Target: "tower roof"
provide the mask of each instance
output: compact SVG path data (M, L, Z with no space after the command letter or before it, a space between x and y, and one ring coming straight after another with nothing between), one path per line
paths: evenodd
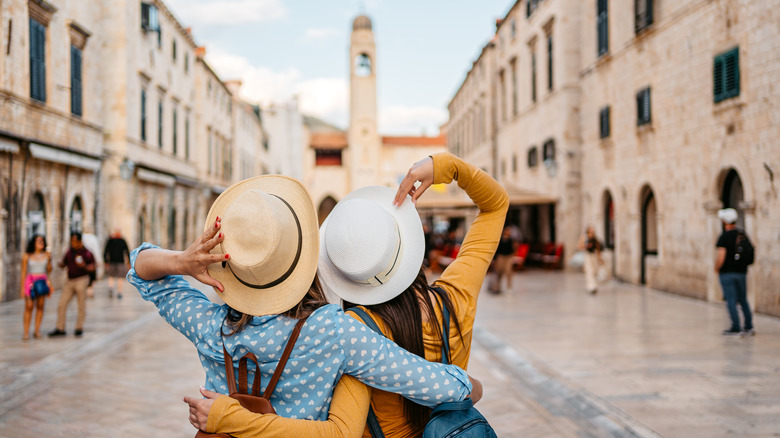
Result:
M369 17L365 15L359 15L354 19L353 24L353 31L361 29L372 30L372 23Z

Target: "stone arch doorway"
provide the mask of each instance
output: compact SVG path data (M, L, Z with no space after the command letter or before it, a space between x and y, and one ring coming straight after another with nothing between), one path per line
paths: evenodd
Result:
M614 275L616 270L616 252L614 251L615 245L615 213L613 199L609 190L605 190L603 197L603 235L605 249L612 250L611 265L612 274Z
M319 224L321 225L335 206L337 202L333 197L329 196L322 200L319 206L318 211Z
M641 225L640 284L647 284L646 260L648 256L656 256L658 253L658 234L657 211L657 206L652 188L645 186L641 193Z
M38 234L46 236L46 216L44 196L40 191L35 191L30 197L27 208L27 232L25 241L30 239L34 235Z
M744 192L742 182L740 177L736 170L732 168L726 172L721 189L721 201L724 208L732 208L738 211L739 217L737 222L737 226L742 229L745 229L744 212L740 206L744 199Z

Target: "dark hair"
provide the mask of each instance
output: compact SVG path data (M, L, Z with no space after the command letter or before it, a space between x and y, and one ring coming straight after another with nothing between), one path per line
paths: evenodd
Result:
M425 345L423 339L423 313L427 316L427 320L432 322L436 333L436 337L444 342L450 341L443 339L442 330L435 313L435 308L440 306L439 302L447 308L451 315L455 315L455 310L447 292L441 289L429 286L423 266L414 281L406 290L396 297L386 302L374 305L364 306L380 317L389 330L393 340L404 349L425 359ZM404 413L407 419L415 428L422 429L430 418L430 409L404 398ZM454 316L449 320L454 323L462 342L464 342L459 322ZM345 302L343 307L348 310L353 304ZM436 304L431 300L431 292L436 298ZM451 354L447 360L451 364Z
M80 232L72 232L70 236L71 238L76 237L78 241L82 241L82 233Z
M28 242L25 253L31 254L35 252L35 242L38 237L39 237L43 238L44 244L44 249L45 251L46 243L46 239L44 235L40 234L34 234Z
M316 310L324 305L328 304L319 281L317 273L315 276L309 289L304 297L295 306L280 314L284 316L295 319L302 319L309 316ZM222 336L231 336L242 331L252 320L254 316L240 312L228 306L229 309L226 318L227 325L230 329L229 333L222 332Z

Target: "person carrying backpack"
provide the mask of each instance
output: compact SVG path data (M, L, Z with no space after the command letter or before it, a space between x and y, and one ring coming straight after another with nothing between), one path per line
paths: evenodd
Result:
M731 323L730 328L722 332L724 336L735 336L756 335L752 322L752 315L747 299L747 270L749 265L753 263L754 253L752 244L743 230L737 228L738 212L732 208L727 208L718 211L718 217L722 222L724 230L716 242L717 252L717 257L714 271L718 272ZM741 329L739 316L737 310L737 302L741 307L744 319L744 325Z

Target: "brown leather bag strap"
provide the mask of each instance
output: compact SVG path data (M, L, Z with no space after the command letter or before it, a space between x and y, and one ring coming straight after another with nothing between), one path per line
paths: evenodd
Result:
M248 359L255 363L255 371L252 388L252 395L259 397L260 395L261 374L259 364L256 356L252 352L248 352L239 360L239 376L238 389L240 394L248 394L247 390L248 388Z
M223 343L223 352L225 364L226 376L228 388L228 394L234 393L237 391L236 387L235 374L233 365L232 358L228 353L224 345L224 340Z
M282 373L293 349L296 341L307 318L299 320L290 336L283 354L267 387L263 395L263 397L269 400Z

